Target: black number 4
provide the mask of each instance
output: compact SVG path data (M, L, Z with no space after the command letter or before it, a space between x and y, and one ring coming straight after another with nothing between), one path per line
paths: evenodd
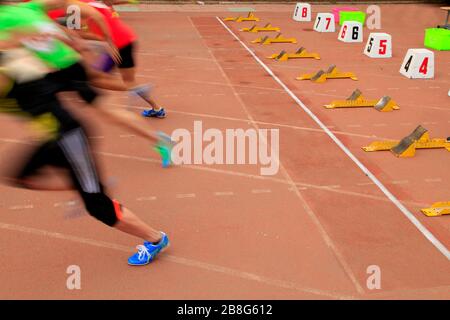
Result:
M412 61L413 56L410 56L410 57L405 65L404 70L405 68L405 70L407 73L410 67L410 65Z

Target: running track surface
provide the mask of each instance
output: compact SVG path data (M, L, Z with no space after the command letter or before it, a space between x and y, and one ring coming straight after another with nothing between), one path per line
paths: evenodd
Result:
M450 262L374 184L274 80L216 18L241 14L228 11L229 6L141 6L141 12L121 13L140 35L138 80L155 84L155 96L167 109L169 118L162 120L148 119L148 127L170 133L179 127L193 131L193 121L201 120L204 128L276 128L280 130L280 170L276 176L260 176L258 166L243 165L189 166L161 169L158 158L146 141L105 123L88 109L79 106L74 96L65 96L66 101L79 116L96 127L90 133L104 177L112 193L147 222L169 234L173 245L148 267L132 268L125 263L138 240L107 228L83 214L75 197L71 192L46 193L11 189L1 185L0 222L0 298L127 299L309 299L450 298ZM400 139L420 124L429 129L432 137L449 136L450 114L448 92L450 88L450 57L448 52L435 52L435 79L430 81L407 80L398 71L407 48L422 47L424 29L442 22L443 14L437 7L412 5L382 6L382 30L393 35L394 57L387 60L371 60L362 54L364 44L345 44L336 40L337 34L319 34L312 31L312 23L297 24L291 18L293 5L253 5L263 24L269 22L282 28L283 35L297 37L299 44L260 46L249 43L259 35L239 33L239 28L254 23L226 24L288 87L401 202L446 249L450 248L450 217L426 218L418 210L435 202L449 200L450 178L449 153L444 150L419 150L413 159L398 159L388 152L364 153L360 147L378 139ZM349 96L357 87L369 98L377 99L388 94L400 105L401 111L382 113L373 110L325 110L321 105ZM11 154L27 141L25 125L2 116L0 128L1 165L11 163ZM301 73L316 71L335 63L342 71L355 71L360 81L336 80L321 85L293 80ZM275 62L264 57L284 49L294 51L302 46L321 55L322 60ZM108 93L103 103L121 107L129 106L137 113L146 106L120 93ZM68 265L78 265L81 269L81 290L67 290ZM366 285L370 265L380 266L382 289L370 291ZM313 6L313 12L330 11L331 7Z

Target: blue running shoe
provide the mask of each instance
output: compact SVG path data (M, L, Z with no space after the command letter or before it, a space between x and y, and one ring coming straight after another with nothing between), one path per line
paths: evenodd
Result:
M153 109L144 110L141 114L143 115L141 116L148 117L164 118L166 117L166 113L164 108L162 108L157 111Z
M169 243L169 239L165 233L161 232L162 234L162 238L159 243L155 244L145 241L143 245L139 245L136 247L138 251L128 259L128 264L134 266L139 266L146 265L153 261L158 254L166 248L168 247Z

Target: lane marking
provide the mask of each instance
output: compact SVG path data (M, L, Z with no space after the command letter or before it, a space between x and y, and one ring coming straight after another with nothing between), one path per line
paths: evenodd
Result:
M311 117L327 134L336 144L358 167L362 172L368 176L385 195L403 214L423 235L427 239L450 261L450 252L426 227L401 203L384 185L369 169L365 167L363 163L323 124L323 123L282 81L281 81L264 62L260 60L256 54L246 46L234 32L230 29L217 17L216 18L220 24L245 48L262 67L291 97L305 113Z
M337 189L341 188L341 185L326 185L322 187L332 189Z
M196 196L196 194L192 193L188 194L176 194L176 198L178 199L191 198L195 198Z
M273 191L269 189L254 189L250 191L254 194L272 193L271 192Z
M234 192L215 192L214 195L217 196L230 196L234 195Z
M357 183L356 185L361 186L374 185L374 182L365 182L361 183Z
M157 197L155 196L145 196L143 197L139 197L135 199L138 201L152 201L157 200Z
M425 182L431 183L436 182L442 182L442 179L440 178L427 178L429 179L425 179Z
M12 210L21 210L32 209L35 207L31 204L26 204L28 205L17 205L11 206L7 209Z
M397 184L395 185L403 184L407 184L410 182L407 180L395 180L390 182L393 184Z

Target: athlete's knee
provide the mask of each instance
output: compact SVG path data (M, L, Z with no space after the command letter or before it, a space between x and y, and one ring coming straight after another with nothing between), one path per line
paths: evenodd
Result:
M86 209L90 215L107 225L112 227L119 221L122 219L122 206L118 201L110 199L108 196L103 193L94 193L92 194L87 194L83 195L83 197Z

